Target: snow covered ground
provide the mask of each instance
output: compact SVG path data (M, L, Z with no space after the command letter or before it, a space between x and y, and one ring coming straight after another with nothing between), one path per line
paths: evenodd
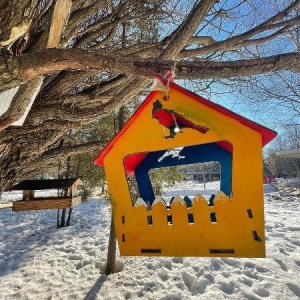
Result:
M105 262L110 221L110 210L107 201L92 199L75 208L72 217L72 226L56 229L56 210L23 212L12 212L10 208L0 209L0 300L25 299L63 299L158 299L162 300L201 299L288 299L300 299L300 187L282 186L278 191L269 185L265 185L265 206L267 259L229 258L180 258L165 257L161 258L147 257L118 257L118 266L119 272L109 276L101 275ZM202 190L200 186L195 186L193 182L186 182L176 186L176 193ZM210 194L217 186L207 184L204 194ZM15 195L5 194L6 199ZM171 196L173 192L169 191L167 195Z

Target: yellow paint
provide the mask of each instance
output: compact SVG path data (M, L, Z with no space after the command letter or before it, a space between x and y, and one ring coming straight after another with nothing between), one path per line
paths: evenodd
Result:
M115 144L105 157L104 162L112 204L117 235L121 255L150 255L173 256L225 256L248 257L265 257L265 247L263 201L262 146L261 135L255 131L235 120L218 112L170 88L168 101L163 101L164 93L160 92L153 102L158 99L165 109L172 110L196 124L208 127L209 131L205 135L193 129L186 128L172 139L164 139L168 134L168 130L152 117L152 104L147 106L119 140ZM192 208L187 208L180 198L168 210L163 202L157 200L149 212L144 204L133 208L124 168L123 160L126 156L135 153L155 151L179 147L224 141L230 142L233 146L232 195L231 199L221 192L217 195L213 207L209 207L206 200L200 195L195 196ZM211 223L210 213L216 213L217 223ZM194 224L188 223L188 214L193 214ZM172 224L168 224L166 215L172 215ZM153 224L147 224L150 216Z

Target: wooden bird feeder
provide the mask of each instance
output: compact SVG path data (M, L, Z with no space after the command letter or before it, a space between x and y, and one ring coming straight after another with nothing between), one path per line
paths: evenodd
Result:
M105 168L110 194L117 237L121 255L197 256L265 257L265 246L263 188L262 148L276 136L275 132L187 90L172 82L157 76L158 84L166 88L151 92L140 107L122 129L104 149L95 160L95 164ZM198 193L193 199L176 197L169 204L154 194L149 175L150 169L209 161L219 161L221 169L220 191L208 201ZM134 177L138 186L139 198L136 202L131 199L128 177Z
M36 180L25 180L12 187L9 191L18 190L23 190L23 199L19 201L14 201L12 209L14 211L45 210L46 209L71 209L77 205L81 203L81 197L82 196L78 195L77 187L84 184L82 182L79 178L71 178L69 179L58 179ZM57 194L59 195L53 196L37 197L35 192L41 190L49 190L52 189L57 189ZM69 216L67 226L69 222L71 210L69 210ZM59 193L58 191L62 191Z

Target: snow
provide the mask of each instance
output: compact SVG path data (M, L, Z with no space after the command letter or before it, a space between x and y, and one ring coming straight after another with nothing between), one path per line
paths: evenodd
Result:
M299 186L291 185L281 185L278 190L270 185L265 185L266 250L268 256L263 259L231 258L141 257L118 257L117 268L119 272L108 276L101 274L105 264L110 222L110 208L106 200L91 199L74 208L72 218L72 226L56 229L56 210L21 212L12 212L10 208L0 209L0 300L25 299L64 299L158 299L162 300L201 299L300 299L300 220L299 216L300 198ZM182 195L187 191L193 196L202 189L193 182L184 182L176 186L176 195ZM217 185L206 183L207 190L200 192L209 195ZM3 202L7 196L13 198L17 195L5 194ZM170 196L173 192L169 190L166 195Z
M134 206L135 207L142 206L146 206L147 208L147 205L145 201L141 198L138 198Z
M161 198L163 197L158 196L156 197L155 198L155 199L152 205L156 205L158 203L163 203L165 206L165 201Z
M175 185L177 186L170 189L170 188L165 187L165 193L163 194L163 198L166 202L170 201L172 197L180 196L182 198L187 195L190 199L194 199L195 195L200 193L205 199L209 200L212 194L216 195L218 192L220 188L220 183L221 182L217 181L210 183L205 183L205 184L194 181L183 181Z

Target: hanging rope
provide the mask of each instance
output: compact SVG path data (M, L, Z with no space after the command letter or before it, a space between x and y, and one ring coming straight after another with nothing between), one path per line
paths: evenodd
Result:
M166 96L165 94L164 100L168 100L169 98L169 88L170 82L173 82L175 75L175 71L177 62L175 59L173 66L172 65L172 70L168 71L164 77L167 81L167 82L168 83L164 84L159 80L155 79L153 84L151 88L151 90L156 91L161 91L165 92Z
M151 90L156 91L161 91L165 92L165 95L164 100L168 100L169 98L169 87L170 81L173 81L174 76L172 71L168 71L165 77L167 79L167 83L165 84L163 84L160 80L156 79L155 79L153 84L151 88Z

